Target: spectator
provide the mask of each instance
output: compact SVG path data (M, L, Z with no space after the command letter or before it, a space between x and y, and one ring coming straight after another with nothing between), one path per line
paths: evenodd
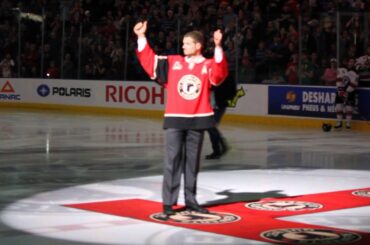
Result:
M273 72L282 73L284 62L283 64L284 57L287 52L285 51L287 50L281 42L280 34L277 33L273 38L273 41L270 43L269 48L269 62L270 68Z
M48 69L47 67L46 76L48 78L59 78L60 76L60 72L56 65L54 60L51 60Z
M82 9L79 1L75 1L74 4L74 5L70 12L70 16L71 24L74 25L79 25L83 18L84 14L84 10Z
M263 40L258 43L258 47L255 54L254 60L256 76L256 82L260 82L265 79L269 69L268 68L268 64L267 59L268 61L269 52L267 48L266 49L266 44Z
M165 32L163 31L159 31L153 44L158 47L158 51L159 53L163 52L166 44L166 39Z
M242 48L246 48L248 52L249 55L253 56L255 55L255 51L257 47L257 42L256 37L255 37L252 29L251 28L247 28L245 31L245 36L244 34L243 39L241 45Z
M283 64L287 64L289 63L292 56L293 55L297 53L298 51L298 50L295 43L291 41L289 42L288 43L286 47L286 51L285 49L283 54L282 61Z
M9 78L13 76L13 71L15 64L14 60L11 57L10 53L8 53L4 56L6 57L0 62L1 76L1 77L5 78Z
M92 61L90 60L91 61L84 65L84 66L81 73L81 78L84 79L92 80L92 79L96 78L96 69L95 71L93 64L92 66Z
M281 84L286 83L286 82L283 77L283 76L279 75L281 74L275 71L273 71L271 77L272 78L268 78L262 81L261 83L266 84Z
M99 79L103 79L107 78L107 69L106 65L103 61L103 59L99 57L99 58L96 59L94 63L94 69L96 69L96 78Z
M302 50L309 55L315 52L319 54L319 60L327 60L337 56L336 37L336 31L341 30L339 59L357 58L363 55L370 39L364 35L369 33L366 29L366 19L370 18L368 14L370 4L363 0L344 1L299 1L295 0L249 1L163 1L156 0L138 1L97 1L87 0L59 1L42 1L46 11L45 32L45 43L51 46L48 54L41 55L39 24L22 18L21 32L23 56L21 62L21 75L30 76L35 67L39 70L39 63L44 62L45 72L50 60L60 61L61 50L64 45L64 53L78 54L79 30L79 24L83 23L83 50L81 50L81 64L83 68L89 57L102 58L107 71L107 75L116 73L116 68L112 66L113 61L106 48L111 41L123 48L132 36L126 36L126 30L131 28L132 21L138 18L150 19L152 24L148 32L149 42L153 45L153 40L157 39L158 33L162 30L163 41L152 46L159 51L167 50L168 41L172 42L173 49L169 48L170 52L178 52L177 45L178 41L181 37L177 37L177 24L179 19L181 32L187 32L196 28L208 33L218 26L226 26L225 39L234 41L236 51L247 48L250 60L257 69L257 83L266 78L261 75L261 65L266 68L263 74L272 74L278 64L282 73L290 61L290 57L299 50L287 50L291 44L297 49L299 42ZM12 57L16 59L18 44L18 23L10 9L21 6L22 10L36 13L41 12L40 6L32 1L20 0L16 1L2 0L1 5L0 44L2 48L0 52L0 60L4 59L6 53L10 53ZM255 59L258 42L265 42L269 50L273 37L279 34L284 56L280 62L268 59L261 63L261 59ZM136 62L132 62L128 58L128 72L133 79L144 79ZM351 14L341 15L340 28L335 25L334 12L340 10ZM63 18L60 11L63 6L67 8L67 18ZM298 36L297 27L299 18L301 18L301 32ZM93 48L102 45L105 51L101 53ZM35 45L36 56L32 55L31 44ZM64 32L64 44L60 43ZM318 70L326 68L322 63ZM130 59L129 48L125 51ZM140 73L133 76L135 69ZM45 45L45 52L49 49ZM243 60L238 58L239 62Z
M319 58L318 53L315 52L311 54L311 58L310 62L312 67L313 75L312 79L313 81L313 85L320 85L320 78L323 73L323 70L322 70Z
M52 56L51 50L50 49L50 45L47 43L45 43L44 46L44 50L39 49L41 50L39 51L44 53L42 53L43 57L43 60L44 64L43 62L44 70L42 71L43 73L43 75L45 75L45 71L48 66L49 66L50 62L50 61L54 59ZM42 55L40 54L39 54L40 56ZM56 56L55 58L57 58Z
M363 55L360 57L356 59L356 70L358 71L359 75L359 81L361 86L365 86L369 87L370 85L370 44L367 48L365 55Z
M339 42L340 58L343 59L344 57L344 55L347 51L348 50L351 43L352 42L351 39L349 31L345 29L340 34L340 44Z
M296 85L299 84L298 67L298 54L293 54L289 62L285 71L285 76L288 83L288 84L292 85Z
M123 80L124 78L124 73L123 75L124 67L124 51L122 48L118 47L116 47L112 52L111 56L112 60L111 70L109 72L109 78L113 80Z
M161 52L165 55L172 55L176 54L176 51L174 47L172 42L169 40L167 40L165 44L164 52Z
M288 29L289 26L296 21L295 19L294 10L292 4L287 1L284 3L282 3L283 5L281 9L281 11L279 11L280 15L277 19L279 27L279 28L283 28Z
M321 81L322 80L324 85L327 86L333 86L336 84L337 72L337 61L335 58L331 58L333 59L330 59L330 66L325 69L324 73L321 77Z
M240 66L238 75L239 75L238 79L239 79L238 83L254 83L255 81L255 70L253 66L253 64L249 57L248 52L244 52L244 54L241 60L241 64Z
M344 59L352 58L356 58L356 45L352 44L350 44L348 48L345 56Z
M63 61L63 71L62 78L71 79L76 78L76 75L75 66L72 60L71 55L72 54L67 53Z
M30 68L29 77L32 78L40 77L39 70L37 66L38 65L32 65Z
M230 40L231 41L227 42L227 47L225 51L225 56L226 56L228 61L229 71L230 74L234 74L235 73L237 58L238 58L237 56L238 52L235 47L234 42Z
M227 26L231 23L229 22L234 22L237 17L237 16L234 11L232 7L232 5L231 7L230 5L226 7L226 10L224 15L223 16L223 26Z
M351 6L353 10L353 11L357 12L361 12L365 10L366 5L365 4L362 0L356 0L352 1L352 6Z
M315 71L311 61L309 59L307 54L306 53L302 53L302 58L301 65L299 73L301 77L300 82L303 85L311 85L315 84Z
M160 23L161 29L165 31L166 32L168 32L172 30L176 30L177 19L176 21L175 17L174 12L172 9L168 9L165 16L161 21Z
M22 58L22 65L24 65L27 72L28 73L30 73L32 69L32 67L35 67L38 63L39 57L39 53L37 49L37 47L35 43L26 42L25 50L23 53Z
M319 44L317 52L323 57L328 58L332 57L333 54L330 53L332 44L336 44L336 36L333 25L333 21L331 17L326 17L324 20L323 26L323 30L319 33L318 34L318 38Z

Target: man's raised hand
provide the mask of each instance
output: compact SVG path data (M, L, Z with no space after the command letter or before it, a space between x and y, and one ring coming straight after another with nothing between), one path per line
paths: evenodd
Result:
M147 28L147 21L142 21L144 22L140 22L136 23L136 24L133 29L134 33L136 34L138 38L143 37L145 37L145 35Z
M221 47L222 43L221 45L223 35L220 29L219 29L215 31L213 35L214 42L216 47Z

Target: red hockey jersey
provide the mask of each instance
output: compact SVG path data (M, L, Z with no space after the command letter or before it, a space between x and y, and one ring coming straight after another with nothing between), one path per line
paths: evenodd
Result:
M228 74L228 69L227 62L224 54L221 62L217 63L214 59L207 59L202 56L194 57L186 57L179 55L157 56L147 43L145 47L140 53L137 49L137 55L142 66L148 75L153 79L155 79L167 89L167 98L165 112L164 128L197 129L203 129L211 127L215 125L213 117L213 110L210 102L211 90L212 85L217 86L221 84Z

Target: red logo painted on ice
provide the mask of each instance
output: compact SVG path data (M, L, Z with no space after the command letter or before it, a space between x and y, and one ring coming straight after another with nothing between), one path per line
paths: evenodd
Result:
M294 204L294 207L304 207L299 209L300 214L308 214L360 207L365 207L370 205L370 199L367 194L370 190L370 188L360 189L330 192L278 198L268 198L260 200L260 203L278 203L278 210L258 209L251 209L247 204L252 202L240 202L210 206L208 208L211 214L201 214L181 212L182 207L176 207L177 213L169 216L163 216L162 209L162 203L148 200L138 199L132 199L105 201L88 203L70 204L65 206L102 213L137 219L145 221L169 225L241 238L267 242L286 244L343 244L364 245L370 244L370 234L366 232L349 230L333 227L289 221L280 218L298 214L296 208L281 208ZM313 206L315 208L306 208Z

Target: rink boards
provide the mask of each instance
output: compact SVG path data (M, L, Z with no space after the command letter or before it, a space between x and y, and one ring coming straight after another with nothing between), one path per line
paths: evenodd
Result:
M0 83L0 107L16 107L40 109L52 109L83 112L125 114L144 116L162 116L166 98L166 90L155 82L131 81L106 81L84 80L40 79L19 79L13 78L5 79L1 78ZM335 109L334 105L336 92L334 87L273 85L247 84L238 84L237 93L234 99L230 101L225 121L235 122L260 123L264 124L321 127L322 121L329 122L335 119ZM358 91L357 104L354 113L354 119L353 128L360 130L370 130L370 125L366 122L370 114L370 110L367 106L370 102L370 89L362 88Z

